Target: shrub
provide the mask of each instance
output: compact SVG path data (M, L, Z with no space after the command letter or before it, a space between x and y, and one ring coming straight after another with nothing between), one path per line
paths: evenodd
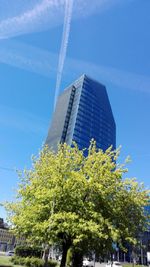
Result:
M31 267L31 258L27 257L27 258L15 256L11 258L11 262L12 261L14 265L24 265L30 267Z
M29 266L33 267L43 267L44 265L44 261L41 259L32 257L30 260L30 264L32 265L28 266L30 265L27 266L31 267Z
M12 260L13 264L18 265L23 265L29 267L44 267L44 261L41 259L34 257L21 257L15 256L11 258L11 262ZM50 260L48 262L48 267L56 267L58 266L56 261Z
M26 259L25 264L27 267L31 267L31 258L27 257L24 259Z
M56 261L50 260L48 262L48 267L57 267L58 265L58 263Z
M19 265L26 265L26 258L20 257L19 258Z
M14 256L10 258L10 261L14 264L16 265L19 264L19 257L18 256Z
M24 257L33 257L40 258L42 253L42 248L40 247L35 247L29 246L25 245L27 246L17 246L15 249L15 253L17 256Z

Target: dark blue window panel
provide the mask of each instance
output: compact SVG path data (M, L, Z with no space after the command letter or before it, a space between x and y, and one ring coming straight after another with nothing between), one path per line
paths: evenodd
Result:
M97 147L106 150L111 144L115 150L116 146L116 127L111 107L106 90L105 86L98 82L90 78L85 75L83 75L63 92L59 97L53 119L52 124L49 131L48 137L46 143L51 147L57 148L57 142L61 142L61 137L66 138L64 141L71 145L73 140L77 143L80 149L84 148L88 148L91 138L94 138L97 143ZM72 94L72 87L76 88ZM67 121L67 127L65 126Z

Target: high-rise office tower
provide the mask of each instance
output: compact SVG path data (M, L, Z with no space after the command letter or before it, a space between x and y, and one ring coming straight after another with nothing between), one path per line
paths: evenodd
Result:
M65 89L58 99L46 142L53 150L57 150L58 143L66 143L70 145L74 139L80 149L89 147L90 141L92 138L96 141L97 147L105 151L111 144L115 149L116 145L116 128L114 119L105 86L98 82L92 79L85 75L82 76Z

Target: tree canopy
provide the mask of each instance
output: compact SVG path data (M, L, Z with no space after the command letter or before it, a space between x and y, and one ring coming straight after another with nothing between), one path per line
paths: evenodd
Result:
M144 207L148 205L149 197L149 192L134 179L123 179L123 174L127 171L124 165L117 164L119 150L113 151L109 148L106 152L96 148L96 143L92 141L85 158L84 151L78 149L76 144L72 147L65 144L58 147L58 152L55 153L46 147L41 151L38 157L33 159L33 167L30 171L25 170L21 178L16 202L7 204L7 209L9 212L9 217L16 233L24 235L28 240L41 244L61 244L63 251L61 266L65 266L67 250L71 247L75 248L82 247L85 251L98 248L105 251L111 247L113 242L117 242L121 247L124 241L135 243L137 234L146 227L147 221L144 211Z

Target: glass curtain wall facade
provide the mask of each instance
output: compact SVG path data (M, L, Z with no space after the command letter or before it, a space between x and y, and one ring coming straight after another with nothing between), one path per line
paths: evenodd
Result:
M80 149L87 148L89 147L90 141L92 138L96 141L97 147L105 151L108 147L112 145L115 150L116 144L116 128L114 119L110 104L106 90L105 86L98 82L92 79L85 75L83 75L67 88L64 91L59 97L57 103L55 111L53 117L51 127L50 127L46 143L50 147L57 151L57 143L66 143L71 145L74 140Z

